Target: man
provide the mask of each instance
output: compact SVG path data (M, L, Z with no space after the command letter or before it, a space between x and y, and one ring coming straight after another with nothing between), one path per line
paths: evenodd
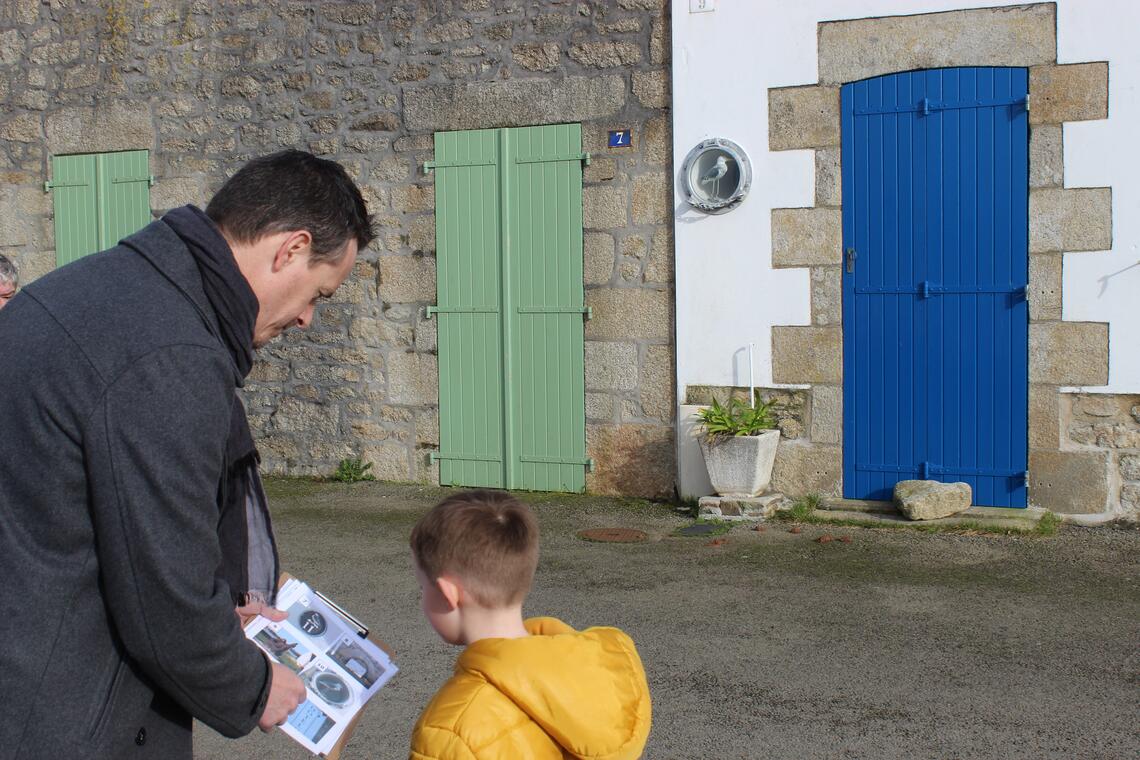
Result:
M176 209L114 247L57 270L27 286L0 319L0 586L5 607L0 615L0 758L190 758L192 715L231 738L281 724L305 696L296 674L270 661L242 634L237 613L255 613L274 598L277 557L246 418L236 390L251 367L254 350L290 327L307 327L319 299L332 296L374 235L362 196L341 166L299 151L287 151L252 161L227 182L203 212L191 206Z
M16 268L7 257L0 255L0 309L4 308L10 299L15 295L18 285L18 274Z

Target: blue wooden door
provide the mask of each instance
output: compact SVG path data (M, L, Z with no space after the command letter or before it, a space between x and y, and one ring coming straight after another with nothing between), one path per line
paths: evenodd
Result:
M969 482L977 505L1024 507L1026 502L1028 375L1028 193L1027 70L1019 68L952 68L887 75L846 85L841 90L842 127L844 383L844 495L850 498L889 499L897 481L916 478Z

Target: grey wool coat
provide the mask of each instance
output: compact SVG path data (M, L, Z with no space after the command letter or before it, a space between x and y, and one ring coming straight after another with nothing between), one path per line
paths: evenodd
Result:
M218 498L234 396L242 377L222 341L194 259L180 238L158 220L110 250L81 259L28 285L0 313L0 592L3 602L0 626L0 758L157 758L172 760L191 757L191 715L232 738L256 727L272 678L267 659L241 632L228 587L219 579Z

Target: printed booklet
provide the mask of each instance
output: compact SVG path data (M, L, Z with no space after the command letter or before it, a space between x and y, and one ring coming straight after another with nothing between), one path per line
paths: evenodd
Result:
M284 732L313 753L327 757L352 725L366 703L398 670L386 652L367 638L368 631L349 614L303 582L290 578L279 588L276 607L288 611L288 617L278 623L258 615L245 626L245 634L274 660L296 672L306 685L307 698L281 727Z

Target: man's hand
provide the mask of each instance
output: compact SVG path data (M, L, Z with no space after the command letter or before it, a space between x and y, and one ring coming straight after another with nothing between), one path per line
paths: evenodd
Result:
M271 732L275 727L284 723L288 717L306 698L306 689L299 677L290 669L277 663L272 663L270 690L266 705L258 724L262 732Z
M288 611L277 609L259 601L254 601L234 609L239 617L243 626L247 625L250 620L255 616L260 615L275 622L279 622L288 618Z

